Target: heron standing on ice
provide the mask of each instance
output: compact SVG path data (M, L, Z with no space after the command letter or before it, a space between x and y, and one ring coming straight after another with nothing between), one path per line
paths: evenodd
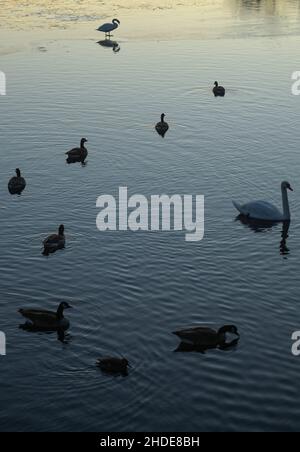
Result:
M111 32L118 28L120 24L120 21L117 19L113 19L112 23L108 23L104 24L98 28L98 31L105 33L106 38L110 38L111 36Z

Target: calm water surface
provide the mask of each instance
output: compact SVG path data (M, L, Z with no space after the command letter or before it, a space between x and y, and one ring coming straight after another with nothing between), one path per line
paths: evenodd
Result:
M170 42L121 42L121 51L116 54L91 40L53 41L27 51L1 58L1 69L8 75L8 96L0 99L1 158L0 177L1 282L0 329L7 334L7 356L1 359L0 386L0 430L188 431L223 430L298 430L300 410L299 378L300 361L291 356L291 333L300 328L299 291L300 224L299 127L300 99L291 95L291 73L296 70L300 37L289 37ZM205 239L198 244L186 243L182 233L99 233L96 228L96 198L103 193L116 194L120 185L128 186L130 194L205 194ZM245 201L262 197L281 205L280 182L287 178L296 190L290 197L293 220L290 227L286 254L281 254L282 226L255 231L238 221L230 200ZM193 353L174 353L179 341L171 333L174 329L202 323L218 327L227 323L237 324L242 336L239 346L230 352L212 351L204 355ZM29 334L18 328L22 321L17 311L20 307L55 308L62 299L70 302L75 308L69 315L72 325L63 344L55 334ZM110 378L94 368L95 359L103 354L124 354L133 365L127 378ZM47 259L41 255L41 240L61 223L66 224L67 248ZM83 135L88 138L89 155L86 167L66 165L64 153L76 144ZM22 169L28 185L21 197L10 197L6 183L16 167ZM152 128L163 110L172 128L163 141ZM228 88L227 98L219 100L211 95L211 86L216 78Z

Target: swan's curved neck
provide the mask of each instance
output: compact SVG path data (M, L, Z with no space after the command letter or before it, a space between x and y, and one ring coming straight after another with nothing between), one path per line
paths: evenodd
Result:
M283 210L284 220L290 220L291 217L289 203L288 197L287 188L283 187L282 190L282 194Z

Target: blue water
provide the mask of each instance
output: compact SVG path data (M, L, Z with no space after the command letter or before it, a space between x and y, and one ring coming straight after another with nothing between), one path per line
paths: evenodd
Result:
M47 42L44 53L35 48L1 58L1 68L7 75L9 95L0 98L0 183L1 276L0 329L7 334L7 357L0 357L0 430L185 431L298 430L300 410L298 383L300 360L291 355L291 333L300 328L299 293L300 222L299 127L300 99L291 95L291 73L296 70L300 37L288 37L207 41L121 43L121 51L116 54L90 40ZM205 194L205 239L198 243L186 243L183 233L99 233L96 227L96 198L102 194L117 194L119 186L128 186L130 194ZM290 197L292 220L285 255L280 252L282 226L255 231L238 221L231 200L246 201L262 197L281 206L280 182L289 179L295 191ZM218 327L228 323L237 325L241 334L240 344L230 352L174 353L179 341L170 332L186 326L207 324ZM63 299L76 308L67 314L72 325L63 344L55 334L29 333L18 328L23 321L17 311L22 307L54 309ZM95 366L96 359L103 354L125 355L132 364L128 377L113 377L102 374ZM41 254L41 241L62 223L66 226L67 248L45 259ZM89 138L87 166L66 165L64 153L78 144L82 136ZM20 167L28 184L22 196L12 197L7 190L7 183L16 167ZM170 130L164 141L152 130L162 111L166 112ZM215 99L210 91L215 78L227 87L226 99Z

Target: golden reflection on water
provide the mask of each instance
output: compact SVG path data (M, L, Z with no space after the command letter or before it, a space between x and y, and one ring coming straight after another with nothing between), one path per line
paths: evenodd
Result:
M174 25L176 25L177 34L189 33L190 29L197 23L199 35L201 32L201 27L219 27L222 22L242 20L246 16L251 15L255 18L267 19L271 17L276 17L288 25L299 18L300 2L296 0L147 0L119 0L115 1L107 0L28 0L0 0L0 17L3 28L10 28L20 30L26 30L34 28L65 28L74 27L74 23L86 23L100 21L114 16L123 17L138 17L137 30L148 30L151 26L155 29L160 20L164 22L164 32L174 33Z
M33 45L38 46L49 40L56 39L91 39L96 41L100 34L95 30L102 22L111 21L115 16L121 20L121 26L114 36L118 41L131 40L143 41L154 40L234 39L239 38L291 35L300 35L300 0L294 0L147 0L54 0L0 0L0 19L2 26L0 32L0 54L14 53Z

